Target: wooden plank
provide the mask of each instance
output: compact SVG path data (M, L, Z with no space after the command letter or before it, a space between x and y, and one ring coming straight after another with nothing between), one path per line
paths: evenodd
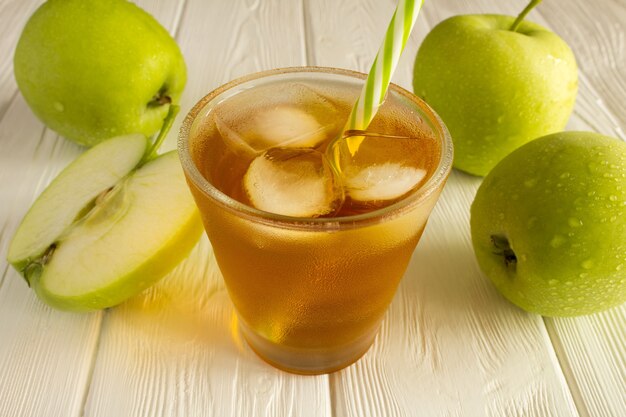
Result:
M625 413L602 413L624 403L613 396L624 392L623 385L613 383L614 389L592 390L593 383L600 382L604 388L624 376L623 330L611 326L626 322L621 312L613 312L610 321L603 315L593 316L606 326L587 326L587 334L575 331L561 336L563 348L554 351L548 332L553 336L561 321L545 329L540 317L521 312L503 300L482 275L475 264L469 238L468 221L469 206L480 180L455 172L435 211L389 314L375 348L357 365L331 378L337 413L345 415L577 415L567 381L584 385L595 397L580 399L583 403L596 402L589 414L580 404L576 388L574 394L582 415L620 415ZM313 63L367 71L383 33L394 2L385 3L369 1L358 5L327 2L307 2L310 19L307 23L307 37L316 49L307 53ZM525 5L525 1L495 3L486 1L427 1L394 81L410 89L413 60L419 44L429 29L443 19L456 14L487 13L517 14ZM586 63L585 58L581 65L581 86L575 113L568 125L569 129L596 130L617 136L620 131L611 112L597 108L599 82L585 75ZM583 357L592 358L572 376L566 368L565 377L559 366L565 354L573 355L580 365ZM550 14L555 21L566 15L581 19L580 14L571 14L560 5L553 4ZM585 341L585 335L601 339L602 348ZM550 26L535 10L529 18ZM622 52L618 50L616 59L603 59L605 64L621 60ZM574 31L578 24L568 21L569 30ZM614 394L603 400L599 392ZM567 322L575 328L577 318ZM598 68L596 73L603 74L605 68ZM623 71L623 64L612 71ZM594 37L590 32L580 38ZM581 54L574 43L575 54ZM620 20L612 20L612 28Z
M81 410L88 378L98 338L101 314L75 314L56 311L46 306L38 300L17 272L8 265L5 259L9 242L26 210L51 179L80 152L80 148L48 131L38 122L27 107L21 96L17 95L13 100L0 124L0 141L2 148L0 155L0 257L0 384L0 416L78 416Z
M538 11L539 16L537 20L557 32L574 50L579 68L580 86L574 116L568 126L571 130L577 128L576 124L582 121L589 126L584 130L591 130L626 140L626 105L623 98L626 94L626 50L624 24L626 17L626 4L615 1L604 1L602 7L580 0L575 0L559 5L549 2L543 2ZM577 318L544 318L547 328L581 416L626 416L626 304L606 312Z
M581 416L626 416L626 304L602 313L574 318L544 318L547 328Z
M372 350L357 365L330 377L335 388L337 414L344 416L453 416L474 415L513 416L578 416L577 412L540 317L523 312L506 301L479 271L471 247L469 232L469 206L479 183L479 179L455 171L430 219L428 226L388 313L381 332Z
M556 353L546 348L543 358L534 343L549 348L548 332L581 416L626 415L624 306L602 314L576 319L546 320L547 334L539 319L511 307L481 280L469 247L466 212L479 181L455 172L436 210L374 348L362 361L337 376L308 378L283 374L262 363L239 340L232 321L232 311L205 239L188 260L156 287L106 314L102 343L84 415L329 415L331 400L326 389L330 380L336 415L576 415L561 376L554 368ZM253 1L205 5L193 1L185 10L182 2L140 2L179 38L191 73L183 102L183 115L201 95L231 78L261 69L306 63L368 70L393 7L391 0L378 4L371 0L358 5L346 2L306 2L304 11L286 1L279 6L292 11L275 11L277 7ZM80 416L99 332L101 314L78 315L53 311L39 303L1 256L0 263L0 416ZM546 1L529 18L553 27L570 42L577 42L587 58L581 62L581 88L575 114L567 127L594 130L619 136L623 133L623 32L616 27L624 18L623 5L616 0L605 0L601 6L576 0L565 5ZM10 66L3 60L0 72L0 157L0 253L5 255L9 240L30 203L56 173L83 150L57 137L36 121L16 92ZM428 27L451 14L499 11L516 14L527 2L441 1L427 2L421 18L429 24L417 27L394 80L409 89L413 56ZM27 16L37 2L4 1L0 4L0 32ZM0 56L10 56L19 32L10 30L0 38ZM292 28L309 12L311 17L305 26L307 45L304 49L303 28ZM170 134L165 148L175 147L176 127ZM570 6L584 12L571 15ZM576 16L573 24L563 16ZM518 335L511 341L509 331Z
M23 27L30 16L42 2L42 0L33 0L29 1L15 0L5 0L0 3L0 21L2 24L0 27L0 56L3 60L0 60L0 121L5 113L11 101L17 92L17 86L13 74L13 57L16 45Z
M606 0L601 4L580 0L574 0L563 3L557 2L544 2L538 8L538 12L545 24L561 36L574 49L581 76L581 88L582 102L579 111L590 119L589 121L599 132L626 139L626 101L626 45L625 41L626 3L618 0ZM596 124L597 117L607 119L608 125Z
M264 363L245 344L238 333L232 306L225 290L207 239L203 238L189 258L159 284L107 313L104 320L99 351L85 410L85 416L123 415L128 416L289 416L330 416L328 376L304 377L281 372ZM281 2L238 1L234 2L208 2L201 0L187 0L177 32L177 39L185 56L189 73L180 113L185 114L200 97L232 78L265 69L303 64L302 35L302 11L299 3L285 1ZM165 146L175 147L176 126L169 135ZM148 8L149 1L140 3Z
M50 132L34 117L17 91L13 75L12 55L24 22L41 2L37 1L4 1L0 8L0 55L11 58L0 62L0 141L2 148L0 159L0 251L0 321L0 410L1 416L78 416L81 412L98 337L101 318L100 313L78 315L56 311L42 304L28 288L22 278L7 263L5 259L9 242L26 210L51 179L81 151L79 147L62 139Z
M351 1L340 2L305 0L306 19L305 23L307 43L307 64L311 65L344 68L364 72L368 72L383 38L397 2L392 0L378 1ZM412 91L412 75L413 63L419 44L428 31L428 27L424 21L424 10L422 10L392 79L394 83Z
M104 320L99 353L85 412L85 416L108 416L113 415L136 416L320 416L329 415L328 380L326 376L306 377L287 374L264 363L247 346L239 333L233 309L211 251L208 239L204 238L188 259L160 283L108 313Z
M0 416L78 416L82 413L99 337L102 313L80 314L59 312L48 307L38 300L19 275L5 261L8 245L21 219L36 197L60 170L82 152L82 148L58 136L43 126L30 111L14 85L12 59L1 62L0 93L0 141L3 147L0 156L0 292L0 396ZM41 1L13 1L0 4L0 50L3 56L12 56L22 26Z

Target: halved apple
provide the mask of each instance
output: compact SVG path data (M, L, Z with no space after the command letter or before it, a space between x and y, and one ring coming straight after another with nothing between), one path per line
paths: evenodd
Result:
M202 231L201 221L193 200L189 192L175 151L151 158L153 147L143 135L128 135L107 140L88 150L63 170L37 199L22 221L9 247L8 260L22 275L40 298L51 306L67 310L87 311L113 306L146 288L165 275L185 257L196 243Z

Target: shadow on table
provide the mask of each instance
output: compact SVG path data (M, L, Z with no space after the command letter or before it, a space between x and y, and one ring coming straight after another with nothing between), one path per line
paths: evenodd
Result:
M103 334L105 343L107 334L125 334L128 338L127 342L138 348L137 354L150 350L160 354L166 354L175 362L177 357L193 354L219 358L221 363L243 361L256 362L260 361L242 339L237 325L235 313L224 284L208 240L203 236L200 242L187 259L161 281L147 290L116 308L109 311L104 321Z

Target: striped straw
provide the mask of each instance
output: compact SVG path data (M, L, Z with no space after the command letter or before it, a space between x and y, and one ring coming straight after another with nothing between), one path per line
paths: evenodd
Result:
M424 0L400 0L386 32L385 38L375 58L361 93L354 106L344 130L365 130L373 119L384 100L393 73L396 68L403 50L423 4ZM363 139L362 137L352 137L347 142L348 149L353 156L356 152Z

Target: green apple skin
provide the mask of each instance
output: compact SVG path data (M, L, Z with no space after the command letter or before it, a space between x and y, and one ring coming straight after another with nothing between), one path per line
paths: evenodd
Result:
M480 267L505 297L525 310L547 316L572 316L594 313L626 302L626 142L589 132L563 132L542 137L523 146L502 160L483 180L471 208L471 231L473 246Z
M109 139L89 149L64 169L37 199L20 224L9 246L7 260L25 279L42 301L55 308L73 311L90 311L114 306L145 289L167 274L187 255L197 242L203 230L200 216L186 184L176 151L172 151L156 157L146 154L152 145L143 135L132 134Z
M106 285L76 294L60 291L51 285L52 280L58 280L61 272L67 271L71 273L74 268L61 265L58 269L53 262L62 263L72 261L68 255L61 262L57 255L52 257L52 261L48 267L43 269L42 274L30 280L30 285L40 299L49 305L60 310L80 312L93 311L115 306L146 289L157 282L176 267L183 259L187 257L198 241L204 229L199 214L194 206L194 210L188 212L188 216L182 220L177 231L166 240L162 242L158 250L145 257L142 263L133 265L133 269L124 272ZM120 250L142 250L136 246L141 244L141 229L137 228L137 241L126 241L120 242ZM177 159L176 151L172 151L150 162L158 164L165 159ZM116 256L114 247L110 252L101 256ZM159 224L155 223L143 226L149 228L158 228ZM92 259L93 264L96 265L103 261ZM77 261L81 261L87 257L81 256ZM108 268L107 264L102 264L101 268ZM184 193L189 191L183 188ZM157 193L158 189L153 190Z
M450 18L440 23L428 34L420 47L415 61L413 86L415 93L429 103L441 117L451 133L455 149L454 167L471 174L484 176L503 158L515 149L535 138L563 130L573 109L578 86L576 61L571 49L560 37L537 24L523 21L516 32L508 30L514 22L514 17L498 15L463 15Z
M17 45L14 58L14 72L18 86L31 109L47 126L69 139L84 145L91 146L107 138L130 133L140 133L149 136L159 130L168 111L169 102L178 103L186 82L186 67L180 50L167 31L150 15L135 5L124 0L48 0L34 13L25 26Z

